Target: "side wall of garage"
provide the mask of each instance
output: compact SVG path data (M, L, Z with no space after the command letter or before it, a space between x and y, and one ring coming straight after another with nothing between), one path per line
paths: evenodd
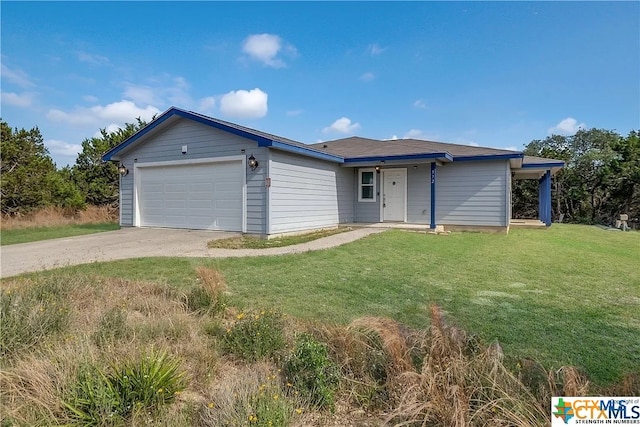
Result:
M307 157L285 152L273 150L271 154L269 175L271 182L268 195L271 207L269 214L269 234L284 233L335 226L341 223L353 222L354 218L353 186L354 175L351 168L343 168L337 163Z
M191 120L178 119L166 128L150 136L144 141L130 150L123 151L120 155L123 163L131 172L120 180L120 225L125 226L134 226L134 162L147 164L155 162L180 161L237 156L244 155L248 157L252 154L259 160L267 160L267 149L258 147L255 142ZM261 161L255 172L246 167L246 231L250 233L266 234L266 191L265 187L266 161ZM181 150L186 144L187 151L184 155Z

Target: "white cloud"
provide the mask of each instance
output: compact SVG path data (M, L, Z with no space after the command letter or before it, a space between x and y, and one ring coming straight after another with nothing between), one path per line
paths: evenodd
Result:
M548 129L548 134L554 134L571 135L575 134L578 130L586 128L585 123L580 123L578 124L577 120L571 117L567 117L559 122L557 125Z
M71 144L63 141L51 139L49 140L45 140L45 145L49 150L50 154L65 156L77 156L78 153L82 151L82 146L79 144Z
M5 78L12 83L17 85L23 88L30 88L36 85L31 81L29 77L26 73L19 69L11 69L4 64L0 64L0 74L4 80Z
M253 59L261 62L265 65L275 68L279 68L286 67L286 63L282 59L277 57L280 52L285 51L291 55L295 55L296 51L295 47L285 42L277 35L264 33L251 35L244 40L242 48L243 52Z
M97 54L92 54L80 51L77 55L79 61L87 63L94 66L101 66L112 65L108 57Z
M403 139L409 139L432 140L437 140L438 136L434 134L428 134L423 131L419 129L411 129L406 132L402 138L401 138L394 134L389 138L385 140L391 140L391 141Z
M11 92L1 92L1 100L2 104L5 104L20 107L26 107L30 106L33 101L34 93L28 92L24 92L20 94L15 93Z
M352 133L357 130L361 127L359 123L352 123L350 119L345 117L341 117L343 118L338 119L329 126L323 129L323 133L327 133L334 132L347 134Z
M123 127L119 125L114 123L112 123L104 127L104 128L108 134L116 132ZM101 138L103 133L99 130L93 134L93 137L97 138Z
M366 72L360 76L360 80L367 82L373 81L375 79L375 75L374 74L370 72Z
M215 98L211 96L207 96L199 99L194 99L190 93L190 86L187 80L181 76L173 76L166 74L150 77L146 83L142 84L126 83L124 93L124 98L128 99L137 104L166 106L173 105L181 108L197 110L204 113L211 113L216 102Z
M296 109L298 110L290 110L286 112L286 115L291 117L293 116L297 116L303 113L305 111L301 109Z
M57 109L52 109L47 112L46 117L52 121L65 122L75 126L101 125L105 122L116 123L134 122L139 116L142 120L150 121L154 115L158 114L160 110L153 106L149 105L145 108L139 107L133 102L128 100L122 100L104 106L98 105L87 108L77 108L71 112L67 112Z
M128 84L125 89L124 96L129 99L136 103L151 104L161 104L161 100L157 93L158 92L156 89L146 85L140 85Z
M382 48L379 44L375 43L373 43L368 46L366 50L367 53L373 56L379 55L380 54L386 50L386 48Z
M425 136L423 131L419 129L410 129L405 135L402 139L425 139Z
M205 97L205 98L200 99L198 112L205 114L209 114L213 113L215 105L216 105L216 101L214 97Z
M226 116L238 118L258 118L263 117L267 114L268 106L268 94L258 88L248 91L244 90L232 91L222 96L220 100L220 111Z
M86 95L82 97L83 100L90 103L96 103L98 100L99 99L95 96L91 95Z
M417 99L419 100L414 101L413 106L416 108L425 109L427 106L423 100L421 99Z
M516 151L520 151L514 146L511 146L503 148L505 150Z

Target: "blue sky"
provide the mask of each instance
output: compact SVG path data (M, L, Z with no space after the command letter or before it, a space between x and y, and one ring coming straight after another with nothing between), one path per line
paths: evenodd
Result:
M439 141L520 150L533 139L542 139L551 133L572 134L580 127L613 129L624 135L640 126L640 2L233 2L48 2L42 3L1 1L1 116L13 127L39 127L56 165L73 164L82 139L93 137L100 128L113 129L138 117L148 119L174 105L310 144L352 135L381 139L412 137Z

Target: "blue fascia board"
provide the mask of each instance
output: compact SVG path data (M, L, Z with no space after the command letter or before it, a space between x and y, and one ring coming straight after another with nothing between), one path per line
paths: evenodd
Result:
M143 137L163 123L171 117L176 116L187 119L228 132L235 135L255 141L260 147L272 147L278 149L334 162L343 163L344 159L342 157L305 148L270 139L244 130L235 128L187 111L172 107L152 122L120 144L105 153L101 158L105 161L109 161L118 153Z
M520 168L527 169L525 168L541 169L557 167L563 167L565 166L565 162L550 162L548 163L535 163L523 164Z
M150 132L169 118L175 114L174 109L173 107L166 111L149 124L116 146L104 153L102 157L102 161L111 161L113 156L139 139Z
M285 143L284 142L266 139L265 141L259 141L258 144L261 147L269 147L280 150L303 155L324 160L340 163L344 163L345 159L339 156L314 150L299 146Z
M512 154L502 154L486 155L464 156L454 156L454 162L465 161L477 161L498 160L513 159L524 158L524 153L516 153Z
M256 141L258 144L262 143L271 142L271 140L262 136L226 125L206 118L202 116L183 110L172 107L158 117L152 122L117 146L106 152L102 157L103 161L108 161L112 160L113 156L137 141L159 126L171 117L176 116L195 121L245 138Z
M371 162L393 161L404 160L436 159L442 158L449 161L453 161L453 157L451 154L444 152L440 153L426 153L416 154L400 155L378 156L359 157L351 158L344 158L344 164Z

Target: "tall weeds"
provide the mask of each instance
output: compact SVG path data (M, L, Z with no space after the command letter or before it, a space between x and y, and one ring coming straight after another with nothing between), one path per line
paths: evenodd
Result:
M52 206L43 208L25 215L15 216L2 215L0 222L0 229L5 230L57 226L116 222L119 216L118 209L110 206L87 206L85 210L68 209Z
M459 329L446 325L439 307L431 306L430 350L420 370L415 372L408 371L403 374L405 390L397 407L392 411L389 421L399 425L443 425L459 427L470 426L502 425L517 426L540 426L549 424L549 412L518 379L505 368L502 362L503 356L500 346L496 343L481 352L470 351L465 333Z

